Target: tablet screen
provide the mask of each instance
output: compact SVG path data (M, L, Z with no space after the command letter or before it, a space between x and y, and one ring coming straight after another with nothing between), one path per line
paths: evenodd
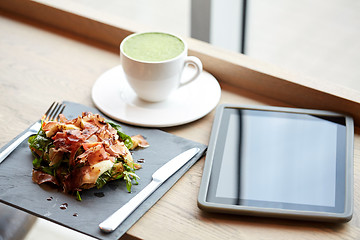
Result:
M214 155L214 160L211 173L209 190L207 196L207 201L235 205L257 206L264 208L274 208L330 212L344 212L345 188L346 130L344 117L321 117L307 114L225 108Z

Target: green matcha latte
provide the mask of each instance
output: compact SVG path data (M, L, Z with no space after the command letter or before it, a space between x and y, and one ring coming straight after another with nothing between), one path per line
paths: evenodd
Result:
M123 47L123 51L127 56L137 60L151 62L157 62L169 60L176 57L181 54L185 50L185 46L182 40L170 34L153 32L147 33L142 33L129 38L124 42Z

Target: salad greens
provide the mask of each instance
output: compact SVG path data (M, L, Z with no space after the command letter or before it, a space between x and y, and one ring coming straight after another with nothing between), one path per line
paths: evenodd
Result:
M49 182L58 186L62 191L71 193L76 195L76 199L81 201L81 191L94 187L100 189L108 182L113 180L124 179L128 191L131 192L132 184L138 184L139 177L135 174L135 170L142 166L134 163L131 155L130 150L138 146L143 147L138 143L139 136L141 136L141 141L145 141L145 145L148 146L148 144L141 135L133 136L137 143L135 144L130 136L125 133L120 125L110 121L106 121L97 114L87 113L83 113L82 116L72 120L63 119L58 122L42 122L39 132L29 137L28 143L34 158L33 161L33 181L39 184Z
M124 141L125 145L128 149L132 149L133 147L133 142L131 138L131 137L124 133L121 126L115 123L110 121L105 121L109 124L115 129L116 129L118 134L121 140L122 139Z

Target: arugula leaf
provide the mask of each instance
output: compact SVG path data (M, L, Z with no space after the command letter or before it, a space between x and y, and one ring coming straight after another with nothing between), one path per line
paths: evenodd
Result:
M34 168L38 168L40 167L42 162L45 158L44 154L45 154L52 145L52 141L51 139L46 137L45 133L41 130L38 130L40 131L36 134L29 137L28 141L30 148L34 157L33 164ZM32 150L34 149L38 150L36 151Z
M36 168L36 169L40 167L42 160L42 158L40 157L35 156L35 153L34 155L35 157L32 163L34 168Z
M140 179L140 177L134 173L136 172L130 168L126 163L123 164L125 171L123 172L124 178L125 182L126 180L126 185L128 192L131 192L132 182L133 179L135 181L135 185L139 184L138 183L137 179Z
M123 164L125 171L131 172L135 173L133 169L125 163L123 163Z
M95 184L98 189L102 188L111 177L111 170L109 170L103 173L103 174L99 176Z
M82 201L82 199L79 191L76 191L76 200L81 201Z
M40 151L44 152L47 150L48 146L52 144L52 140L51 139L46 137L45 133L42 131L38 131L40 132L36 134L29 137L28 142L30 146L31 147Z
M126 187L129 193L130 191L131 193L132 182L130 177L128 173L130 172L124 171L124 179L126 183Z
M50 166L48 167L41 167L41 171L50 175L55 176L56 176L56 171L55 173L56 168L54 167L50 167Z
M115 129L116 129L119 136L122 141L123 139L125 146L129 149L131 149L133 147L133 143L131 137L124 133L121 126L115 123L110 121L106 121L107 123Z

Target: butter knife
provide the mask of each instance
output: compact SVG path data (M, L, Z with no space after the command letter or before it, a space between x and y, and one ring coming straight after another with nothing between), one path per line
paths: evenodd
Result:
M128 202L101 223L99 224L99 228L104 232L108 233L114 231L134 210L146 199L163 183L191 159L199 152L200 148L192 148L175 157L165 164L155 172L152 176L152 181L141 191L136 195Z

